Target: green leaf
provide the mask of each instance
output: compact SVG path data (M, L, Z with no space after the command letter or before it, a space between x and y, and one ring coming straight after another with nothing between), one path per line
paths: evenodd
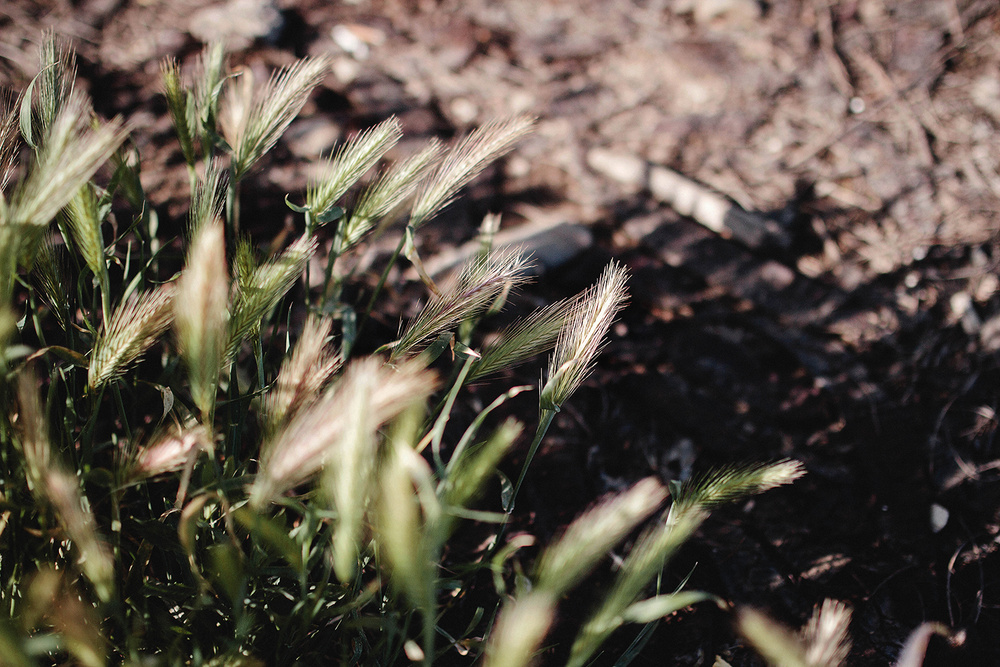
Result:
M209 579L235 604L241 604L245 575L242 559L242 554L237 547L230 543L225 542L209 546L208 553Z
M345 211L342 207L334 206L316 217L316 222L319 224L325 224L336 220L342 217Z
M278 519L254 512L248 505L233 510L233 517L256 538L268 545L297 571L301 572L303 567L302 552L297 543L290 536L287 527Z
M648 623L664 617L689 606L708 600L715 601L721 605L721 601L715 596L708 593L697 591L675 593L659 595L634 603L625 609L622 615L623 622L642 623Z
M296 212L300 213L304 213L311 212L311 209L308 205L300 206L292 203L289 198L289 194L288 196L287 193L284 200L287 207Z
M505 512L510 512L513 508L514 493L513 492L513 485L508 477L498 470L497 474L500 479L501 485L501 505Z

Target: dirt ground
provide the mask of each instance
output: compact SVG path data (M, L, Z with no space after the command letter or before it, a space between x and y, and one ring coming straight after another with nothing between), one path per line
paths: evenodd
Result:
M302 188L308 161L343 137L396 113L407 132L399 156L430 135L450 138L496 116L525 112L539 116L538 130L427 230L423 256L445 263L488 211L502 212L504 230L533 230L556 246L539 281L520 297L526 305L568 295L589 284L612 256L630 266L632 298L594 375L557 420L520 504L543 539L596 498L650 474L671 480L718 463L795 457L810 473L794 486L716 514L684 553L673 576L740 604L752 604L797 627L826 596L853 606L851 665L890 665L910 631L926 620L939 621L965 634L958 647L934 639L926 664L1000 664L1000 445L997 441L1000 262L1000 10L994 0L700 0L405 0L49 1L7 0L0 9L0 85L20 89L35 74L41 30L51 28L78 48L81 77L101 114L129 116L143 160L144 185L167 223L185 211L186 176L158 85L159 61L169 54L190 65L206 39L226 38L235 63L263 71L308 54L332 54L334 69L247 193L244 216L259 240L273 239L292 218L281 198ZM719 611L701 607L662 622L637 664L712 665L718 655L733 665L760 665ZM730 208L721 223L663 181L682 183L704 201ZM412 312L403 278L398 277L398 311ZM535 367L506 380L538 381ZM527 398L521 407L530 423L535 405Z

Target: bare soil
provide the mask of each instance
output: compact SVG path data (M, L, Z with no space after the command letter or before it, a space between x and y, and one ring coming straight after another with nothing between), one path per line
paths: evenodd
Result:
M649 474L672 480L724 462L798 458L810 472L799 484L715 514L670 573L674 582L691 572L689 586L760 608L797 627L826 596L847 601L854 607L852 665L890 665L910 631L926 620L939 621L965 634L957 647L934 639L926 664L1000 664L1000 445L997 440L1000 319L998 216L1000 209L1000 11L994 0L783 0L577 0L418 0L166 2L9 0L0 9L0 85L20 90L37 70L37 44L48 27L78 48L81 77L101 114L129 116L144 166L143 183L166 225L182 219L187 180L158 86L159 60L170 55L190 65L205 39L224 37L233 48L232 62L264 72L305 54L333 54L335 68L246 193L244 218L260 244L298 223L281 203L285 193L302 190L308 161L347 135L396 113L408 137L400 156L426 136L453 137L493 117L526 111L540 117L537 132L427 229L423 257L441 255L472 237L484 213L502 211L504 228L566 221L589 231L568 262L554 264L520 297L524 305L568 295L590 284L611 257L632 268L631 299L593 376L557 419L519 505L531 519L521 527L546 539L592 501ZM637 664L712 665L718 655L733 665L760 665L720 611L699 607L662 622ZM753 235L714 233L661 200L649 181L650 168L665 166L777 226L778 243L756 244ZM399 276L387 316L410 313L421 292ZM620 654L635 635L630 629L612 642ZM517 406L531 424L536 405L528 398ZM503 380L536 382L536 367ZM567 604L562 625L572 626L575 604ZM555 647L544 662L559 664Z

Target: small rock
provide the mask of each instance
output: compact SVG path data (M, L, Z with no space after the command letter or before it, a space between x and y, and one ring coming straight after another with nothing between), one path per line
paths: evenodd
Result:
M930 525L933 533L938 533L947 525L950 515L948 510L940 504L933 503L930 508Z
M589 150L586 157L587 164L590 168L602 175L623 184L635 187L641 187L645 179L646 165L642 159L634 155L613 151L600 147Z
M191 35L203 42L222 41L228 49L234 51L246 49L257 39L275 40L283 27L283 18L273 0L230 0L229 2L210 5L195 12L190 18L189 29Z

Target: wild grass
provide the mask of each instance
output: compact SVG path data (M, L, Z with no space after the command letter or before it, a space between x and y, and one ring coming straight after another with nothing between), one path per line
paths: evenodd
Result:
M586 381L627 297L628 270L612 262L591 289L517 321L481 346L478 331L526 279L527 256L490 246L495 221L484 225L483 250L441 288L428 279L425 304L390 343L364 336L365 324L400 253L419 268L419 230L489 163L512 149L534 121L521 117L488 123L446 151L437 140L391 167L380 164L402 132L395 118L359 134L325 158L305 193L288 193L303 234L285 247L262 253L263 242L239 231L239 185L263 160L327 71L325 59L300 60L256 87L248 71L233 77L220 46L208 47L191 73L169 60L162 65L164 91L191 180L190 212L176 237L164 235L130 160L117 150L128 134L121 120L97 121L73 80L73 57L50 36L44 43L39 76L0 124L0 158L5 176L0 212L0 661L5 664L164 665L460 664L525 665L534 662L565 598L637 533L601 600L568 648L570 665L588 665L608 637L626 623L650 624L691 603L717 599L707 593L658 590L671 558L717 505L794 481L804 469L790 461L712 471L669 490L650 478L586 511L533 559L517 552L532 539L505 533L532 462L556 415ZM500 387L493 402L468 414L467 385L548 352L552 355L538 397L538 422L525 425L503 412L529 386ZM333 264L401 217L405 233L373 289L342 289L352 279ZM525 429L535 430L515 484L502 474ZM453 539L462 523L476 525L491 538L479 548ZM840 635L822 621L808 635L831 646ZM326 262L319 285L306 278L311 263ZM117 237L110 223L130 214L135 222ZM760 635L745 614L739 622L752 639Z

